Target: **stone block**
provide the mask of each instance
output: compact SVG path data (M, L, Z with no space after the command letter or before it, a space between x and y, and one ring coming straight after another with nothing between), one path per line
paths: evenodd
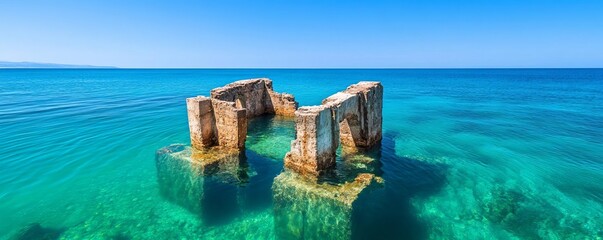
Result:
M286 167L300 173L318 175L323 170L327 169L335 164L335 157L332 127L332 113L329 107L323 106L300 107L295 113L296 131L297 135L295 140L291 142L291 151L286 154L284 161L285 168Z
M239 185L248 181L248 176L243 153L233 148L217 147L202 150L198 150L181 144L174 144L156 151L156 164L159 187L161 196L199 216L206 222L210 224L216 224L226 222L237 216L241 209L239 198L240 194L240 189Z
M378 181L372 174L359 174L353 181L337 185L332 185L325 183L319 184L293 172L285 171L276 177L273 184L273 202L276 239L353 239L352 226L354 222L353 212L360 194L366 191L368 187Z
M211 102L212 103L215 122L215 126L217 139L217 145L234 148L244 148L244 145L247 133L247 124L246 109L242 108L237 108L233 102L222 101L213 98Z
M214 120L211 102L211 99L199 95L198 97L188 98L186 100L191 143L195 148L208 147L214 145L216 140L214 137Z

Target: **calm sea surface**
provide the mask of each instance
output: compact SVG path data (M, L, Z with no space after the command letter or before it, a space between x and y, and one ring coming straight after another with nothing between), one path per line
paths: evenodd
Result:
M301 105L317 105L324 98L360 80L378 80L384 85L383 141L376 151L378 164L365 169L385 178L385 186L375 190L369 205L359 216L373 224L374 233L354 225L355 236L394 239L603 239L603 69L413 70L118 70L0 70L0 239L21 235L29 238L48 236L69 239L270 239L276 236L271 186L273 178L282 171L282 159L294 137L294 123L288 119L260 117L250 123L246 154L250 172L245 194L254 207L244 209L220 224L210 224L202 217L161 195L155 151L174 143L189 144L185 97L209 94L211 89L239 79L265 77L273 79L275 91L293 93Z

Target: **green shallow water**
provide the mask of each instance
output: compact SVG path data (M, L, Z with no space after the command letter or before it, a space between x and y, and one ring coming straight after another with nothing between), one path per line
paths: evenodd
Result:
M327 216L350 216L353 222L351 230L355 238L416 239L603 239L603 88L603 69L418 70L284 70L0 70L0 142L4 143L0 156L0 240L21 234L30 240L41 236L77 239L274 239L276 228L272 181L282 171L282 159L294 137L294 124L291 119L260 117L250 123L246 154L246 182L237 186L237 200L243 206L226 220L216 223L162 194L155 154L158 149L177 143L188 144L188 130L184 97L208 94L211 89L235 80L254 77L273 78L275 90L293 93L301 105L319 104L322 99L360 80L380 80L384 86L384 140L364 157L339 159L337 172L344 175L370 171L384 178L386 184L361 196L356 210L350 215L340 214L335 207ZM347 219L313 218L320 225L338 226ZM232 198L214 200L211 204L227 204ZM188 192L174 197L181 200L196 194ZM173 172L174 180L183 177Z

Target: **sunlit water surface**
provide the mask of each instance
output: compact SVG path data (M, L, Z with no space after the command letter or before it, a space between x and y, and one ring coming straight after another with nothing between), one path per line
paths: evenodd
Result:
M546 70L483 70L0 70L0 239L19 235L29 237L57 237L65 239L268 239L276 237L271 185L273 180L282 170L282 160L295 134L293 120L273 117L259 117L250 123L246 152L248 179L240 186L249 207L235 213L228 220L215 224L161 194L155 151L173 143L189 143L185 98L198 95L207 95L211 89L239 79L265 77L273 78L275 90L294 94L301 105L318 105L322 99L360 80L379 80L384 86L383 141L369 153L378 162L355 169L375 173L385 179L384 186L373 191L369 202L354 220L371 225L373 231L353 230L356 237L425 239L603 239L603 70L586 69Z

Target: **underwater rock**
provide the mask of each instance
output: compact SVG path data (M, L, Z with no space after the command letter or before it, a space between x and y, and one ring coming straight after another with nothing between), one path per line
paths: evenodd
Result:
M383 86L378 82L360 82L350 86L346 90L337 93L325 99L320 106L307 106L301 107L295 112L296 124L296 139L292 141L290 150L285 157L285 167L292 170L305 175L317 175L335 165L335 155L340 142L346 151L354 151L359 148L368 148L379 142L382 137L382 116Z
M16 240L53 240L58 239L65 230L59 229L47 228L43 227L38 223L33 223L24 227L11 238L9 239Z
M242 80L211 90L211 98L202 96L187 98L187 108L191 141L193 147L200 149L205 147L220 146L224 146L234 148L244 148L245 141L247 134L247 119L267 113L285 116L293 116L298 104L292 94L280 93L273 91L271 80L264 78Z
M319 184L295 173L290 171L286 171L274 178L273 191L275 232L277 239L352 239L352 213L356 201L360 194L370 186L383 180L371 174L359 174L353 181L337 185L333 185L325 183Z
M200 215L204 221L210 224L220 223L231 219L239 213L241 208L239 201L239 186L246 183L249 178L244 153L233 148L223 147L215 147L203 150L199 150L180 144L175 144L158 150L156 154L156 163L159 187L161 195L168 200L181 206L193 213Z
M496 223L502 223L511 218L521 209L521 203L526 199L519 191L515 191L511 189L507 189L501 186L496 186L491 190L491 195L483 200L480 205L484 212L484 216L489 220Z

